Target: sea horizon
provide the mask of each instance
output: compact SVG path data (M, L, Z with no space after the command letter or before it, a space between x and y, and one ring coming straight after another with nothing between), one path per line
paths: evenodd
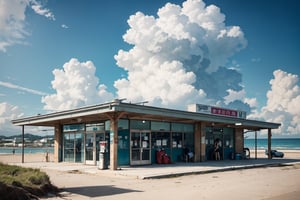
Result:
M27 154L44 153L54 153L54 147L25 147L24 149L24 153ZM22 152L22 147L0 147L0 155L5 154L21 154Z
M300 150L300 138L272 138L271 141L271 149L278 150ZM261 150L269 148L268 147L268 139L266 138L258 138L257 141L257 149ZM247 148L251 149L255 149L255 139L253 138L246 138L244 141L244 147Z

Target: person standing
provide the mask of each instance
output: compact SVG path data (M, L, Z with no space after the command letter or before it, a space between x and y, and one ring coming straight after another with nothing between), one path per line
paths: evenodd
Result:
M214 145L215 160L220 160L220 152L219 139L216 139Z

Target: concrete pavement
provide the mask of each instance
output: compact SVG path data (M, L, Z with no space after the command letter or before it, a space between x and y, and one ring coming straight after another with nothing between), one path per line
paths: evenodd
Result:
M17 163L18 165L26 167L38 168L44 171L50 170L54 170L71 173L86 173L93 174L101 176L111 176L123 178L147 179L172 177L186 175L196 174L211 173L216 172L233 170L254 168L276 166L291 165L296 163L300 163L300 159L273 159L269 160L264 158L258 158L260 159L238 160L214 161L209 161L198 163L186 163L164 164L156 164L144 166L122 166L118 168L119 169L114 171L107 169L101 170L96 166L87 165L80 163L68 163L60 162L62 163L46 162Z

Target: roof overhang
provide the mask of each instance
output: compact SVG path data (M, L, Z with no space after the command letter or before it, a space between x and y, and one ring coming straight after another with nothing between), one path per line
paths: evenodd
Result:
M39 126L54 126L60 124L88 123L105 120L108 120L111 115L118 113L122 113L122 118L151 120L162 121L166 121L186 123L204 122L209 126L231 127L251 130L272 129L277 129L281 124L261 121L238 118L232 117L208 114L204 113L192 112L148 106L128 103L124 103L116 99L115 101L107 103L85 107L69 110L23 118L12 120L12 124L22 126L22 125Z
M101 120L103 113L113 112L112 107L112 103L108 103L104 104L96 105L91 106L74 109L58 112L51 113L47 114L39 115L28 117L12 120L13 125L19 125L19 126L23 125L40 126L54 126L58 124L71 124L83 122L93 121L97 121Z

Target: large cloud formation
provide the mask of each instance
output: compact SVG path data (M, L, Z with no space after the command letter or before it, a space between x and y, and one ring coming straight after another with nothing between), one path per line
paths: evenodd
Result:
M0 105L0 134L3 135L8 136L19 135L23 132L20 126L16 126L11 123L11 120L17 119L23 117L24 117L24 113L22 111L18 106L10 104L6 102L1 102ZM25 129L25 133L37 134L41 134L42 132L44 135L46 130L48 132L45 134L52 134L53 130L50 128L45 129L45 127L26 126Z
M273 72L274 78L270 82L271 87L267 94L267 104L258 112L248 117L253 118L257 118L272 122L281 123L281 127L279 129L272 131L275 133L280 133L283 135L291 135L296 134L300 132L300 96L299 79L298 75L293 74L285 72L281 70L277 70Z
M52 111L56 111L76 108L82 106L94 104L111 100L114 96L112 94L106 91L106 86L102 84L99 85L99 79L95 75L96 69L94 65L91 61L84 62L80 63L77 59L73 58L68 62L63 65L63 69L55 69L53 72L54 76L54 80L52 82L52 86L56 91L56 93L44 96L41 101L45 104L44 109Z
M139 12L129 18L128 23L130 27L123 37L125 42L133 46L129 51L120 50L115 57L118 66L126 70L128 74L128 78L123 78L114 82L117 89L117 95L122 98L126 98L130 101L142 101L146 100L155 105L185 109L186 104L198 102L224 104L224 97L230 95L229 91L239 92L244 88L241 86L242 76L237 70L225 67L230 57L245 47L247 42L240 27L236 26L225 26L225 15L221 13L219 8L213 5L206 6L202 0L187 0L181 6L169 3L158 10L157 17L149 16ZM247 111L249 111L249 105L243 102L243 107L247 106Z
M16 126L12 126L11 124L11 120L22 117L24 115L18 107L5 102L1 102L3 103L0 103L0 133L4 135L8 135L14 133L18 133L16 132L20 131L20 128Z

